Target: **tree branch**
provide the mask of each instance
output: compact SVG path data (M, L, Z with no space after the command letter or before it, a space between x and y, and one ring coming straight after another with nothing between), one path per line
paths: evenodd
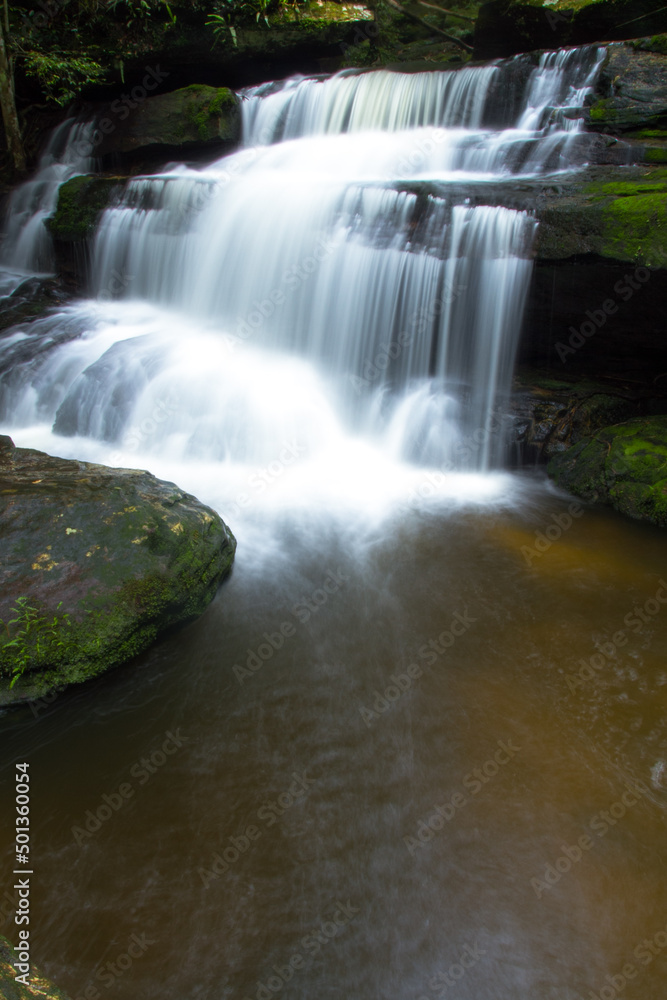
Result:
M408 11L395 0L386 0L389 6L397 10L407 18L440 35L449 41L467 51L472 53L473 47L455 37L450 35L441 29L435 26L430 24L418 16Z
M473 24L475 23L475 19L466 15L459 14L433 3L426 2L426 0L418 0L418 3L423 6L436 10L457 18L468 21Z

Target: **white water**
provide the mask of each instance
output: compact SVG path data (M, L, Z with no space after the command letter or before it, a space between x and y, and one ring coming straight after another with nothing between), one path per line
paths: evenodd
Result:
M380 72L255 87L243 95L245 147L200 171L177 167L162 175L131 180L121 204L105 212L95 240L93 287L98 300L76 304L3 341L0 358L13 351L13 367L0 383L0 419L16 441L68 456L145 467L192 490L227 514L236 530L269 508L364 507L374 517L397 503L420 503L429 498L488 501L507 490L508 476L488 473L502 464L505 406L530 273L535 222L529 210L502 207L503 192L514 180L577 167L585 158L586 140L576 115L600 66L603 51L592 48L547 54L531 72L525 59L452 73L402 74Z
M86 137L89 126L69 118L53 131L40 160L35 176L14 191L9 201L6 214L6 224L0 252L0 296L10 294L27 276L52 272L54 265L52 240L44 223L54 212L60 185L75 176L92 170L93 161L90 156L91 147Z

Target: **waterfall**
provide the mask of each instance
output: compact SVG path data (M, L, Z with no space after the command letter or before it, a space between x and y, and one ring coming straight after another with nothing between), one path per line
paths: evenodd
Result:
M601 66L605 50L592 46L542 55L537 65L527 56L487 66L429 73L345 72L326 78L295 78L242 91L244 147L200 170L179 166L160 174L131 179L121 200L104 213L93 249L93 299L46 318L3 347L23 359L0 379L0 419L8 426L50 426L58 441L105 442L117 460L127 456L127 441L140 439L141 454L177 460L235 464L271 461L285 440L298 439L311 458L355 439L380 450L388 461L443 470L486 471L503 462L503 417L530 276L535 220L529 208L503 206L503 194L517 180L575 169L585 163L589 139L581 125L581 108ZM149 435L136 435L141 416L160 404L162 416ZM25 343L42 340L47 330L54 347L36 352ZM178 398L177 415L163 403Z
M44 223L55 211L60 185L75 175L90 172L93 162L90 155L92 147L86 137L91 126L69 118L54 130L41 157L34 177L17 187L10 197L7 208L5 229L0 250L0 294L9 294L28 275L53 272L54 264L52 241Z

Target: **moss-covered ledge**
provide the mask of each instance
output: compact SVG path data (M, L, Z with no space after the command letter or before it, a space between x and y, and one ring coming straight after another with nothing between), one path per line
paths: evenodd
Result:
M540 199L537 213L540 224L537 237L536 255L543 260L560 260L587 254L652 268L667 267L667 168L644 166L618 169L600 168L589 170L560 191L546 192Z
M0 994L4 1000L69 1000L68 996L42 975L36 967L32 966L28 975L28 986L16 980L17 972L14 963L18 963L18 957L14 948L5 937L0 936Z
M97 176L91 174L75 176L60 186L57 204L54 215L46 221L46 226L55 240L68 243L84 242L93 235L101 214L108 206L114 194L124 179Z
M58 459L34 450L15 448L10 438L0 436L0 532L4 541L0 586L0 704L32 699L69 684L80 683L141 653L164 632L203 613L232 564L236 540L218 515L172 483L162 482L144 471L108 468L90 463Z
M549 474L559 486L584 499L609 505L625 515L667 528L667 415L639 418L603 428L563 453L552 458L548 466Z

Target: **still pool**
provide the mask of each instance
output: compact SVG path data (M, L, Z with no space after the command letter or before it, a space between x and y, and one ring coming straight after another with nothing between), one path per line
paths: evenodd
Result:
M14 761L29 760L33 777L33 960L75 998L299 998L530 1000L662 1000L667 969L667 893L664 882L667 782L667 591L664 584L667 542L660 532L597 509L576 505L537 477L511 476L511 502L425 506L364 524L348 516L283 516L274 548L249 558L240 544L235 569L204 616L136 662L44 703L5 712L2 722L3 802L11 799ZM4 870L12 867L13 831L3 833ZM534 544L553 525L566 525L548 547Z

